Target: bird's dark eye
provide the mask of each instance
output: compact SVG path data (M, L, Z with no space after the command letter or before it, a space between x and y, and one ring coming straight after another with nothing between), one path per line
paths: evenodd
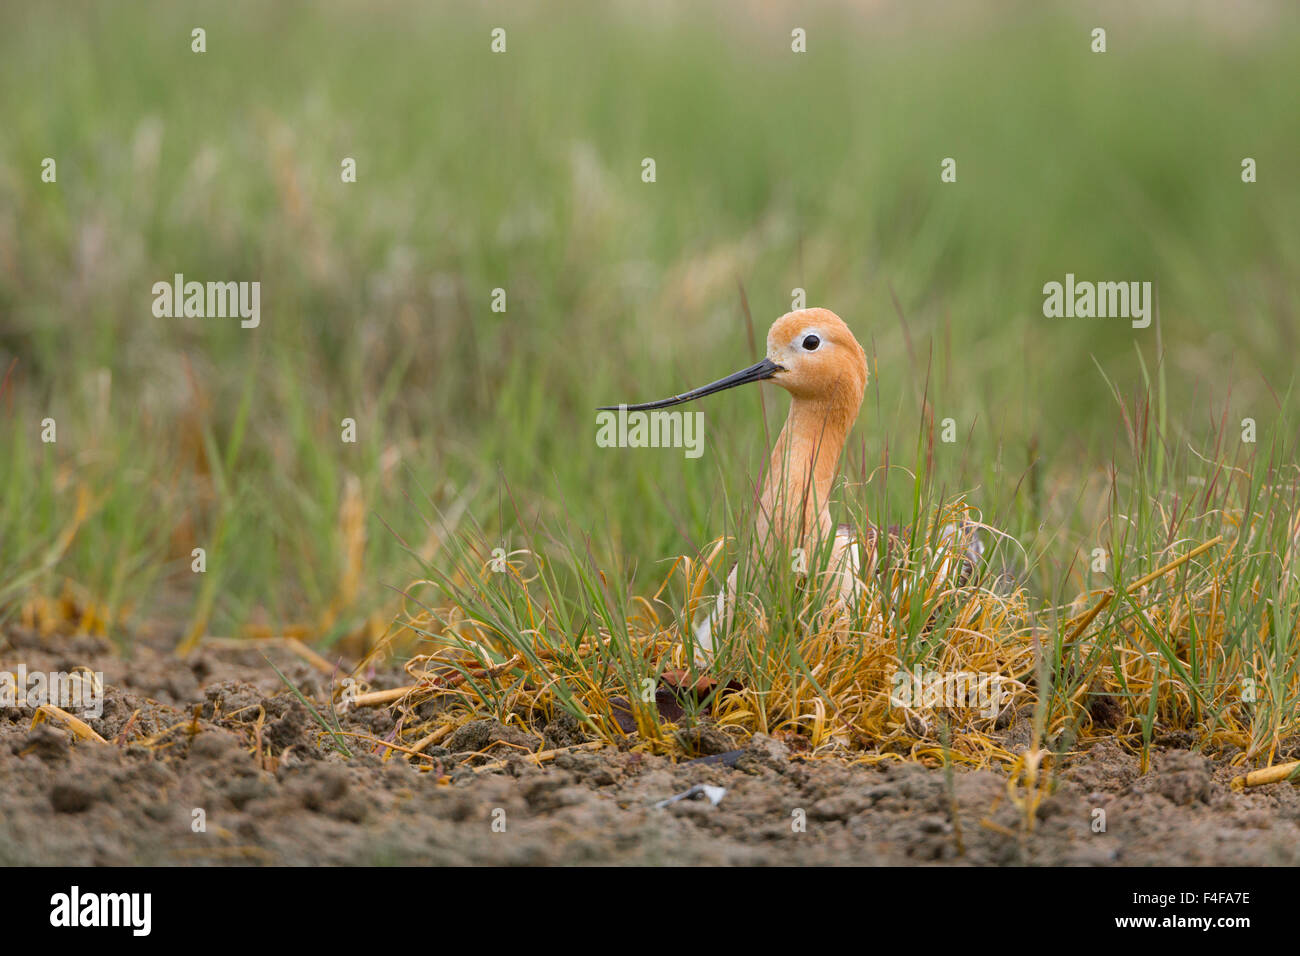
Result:
M802 346L805 350L812 351L817 349L821 343L818 335L810 334L803 339Z

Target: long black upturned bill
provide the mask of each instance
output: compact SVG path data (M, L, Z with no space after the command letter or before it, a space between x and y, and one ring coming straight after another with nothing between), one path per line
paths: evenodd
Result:
M617 410L625 407L628 411L657 409L684 403L727 389L744 384L769 379L784 368L766 358L756 364L727 376L712 383L666 399L641 404L627 405L602 406L597 410Z

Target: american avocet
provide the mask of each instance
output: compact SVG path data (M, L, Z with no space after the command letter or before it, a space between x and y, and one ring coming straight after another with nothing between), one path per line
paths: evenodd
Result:
M755 526L755 545L767 559L782 558L801 548L809 566L830 540L828 573L839 600L847 600L859 592L862 561L858 536L849 525L834 526L828 504L843 447L860 410L869 375L866 354L842 318L827 309L813 308L789 312L775 321L768 333L765 359L709 384L663 400L626 406L606 406L602 410L648 411L685 403L743 384L768 381L785 389L792 399L787 419L773 449L759 499ZM697 643L706 655L713 651L713 632L733 611L738 572L734 566L712 614L694 627ZM953 566L952 548L963 529L951 524L940 533L939 573L946 574ZM966 578L983 549L978 538L970 538L956 557ZM869 544L875 540L875 528L863 528L862 539Z
M847 597L855 585L861 562L856 539L849 528L833 526L828 504L842 449L859 412L868 380L867 356L847 325L835 313L818 307L791 312L776 320L768 332L766 357L758 363L709 384L663 400L624 406L629 411L652 410L684 403L743 384L768 381L785 389L792 397L788 418L773 448L758 504L754 542L768 558L802 549L804 555L816 555L833 534L829 569L839 577L840 594ZM719 619L729 598L720 593L714 615L697 626L696 635L705 651L711 650L713 624ZM727 594L734 598L736 568L728 576Z

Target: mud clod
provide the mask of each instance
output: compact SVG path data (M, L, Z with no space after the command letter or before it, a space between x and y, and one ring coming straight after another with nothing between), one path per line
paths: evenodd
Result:
M557 709L555 716L549 721L543 730L543 743L547 749L557 749L571 747L586 742L588 738L578 720L567 711Z
M282 715L267 726L264 739L270 744L275 752L281 752L287 747L301 740L310 728L321 729L307 710L299 701L293 700L285 709Z
M450 753L478 753L484 751L492 744L503 743L511 746L498 748L507 753L513 747L518 753L521 749L531 752L537 750L541 742L537 737L507 726L494 719L482 719L472 721L457 729L447 740L445 746Z
M702 721L695 726L680 730L674 735L677 742L689 753L699 756L707 756L723 754L736 748L736 742L731 736L711 722Z
M211 761L221 761L241 750L240 742L233 734L221 732L199 733L192 742L188 752L191 759Z
M1157 793L1179 806L1190 806L1209 803L1215 789L1209 762L1201 755L1190 753L1172 753L1165 758L1156 772L1147 778L1144 789Z
M70 749L70 736L66 732L47 724L40 724L29 732L26 736L15 741L16 752L33 755L43 761L50 762L66 760Z
M56 813L75 814L85 812L95 804L99 796L98 792L92 787L77 781L62 781L54 784L50 793L50 803Z

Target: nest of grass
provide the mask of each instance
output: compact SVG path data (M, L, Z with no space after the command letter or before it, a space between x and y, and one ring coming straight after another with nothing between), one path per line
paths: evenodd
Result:
M977 576L956 557L957 544L937 544L934 530L969 517L961 504L939 512L916 548L870 537L859 543L872 555L854 601L840 601L801 580L778 596L779 584L739 591L731 627L707 661L694 648L691 628L712 606L730 540L715 540L700 557L680 557L652 597L619 597L599 570L574 576L591 584L581 608L586 625L575 637L574 608L557 599L558 574L531 551L517 551L495 566L490 558L438 585L453 601L411 612L405 625L422 637L423 650L405 664L413 683L399 689L361 694L357 702L390 705L399 727L398 742L415 751L438 745L469 720L487 717L535 734L561 719L575 721L586 740L686 758L744 746L757 734L780 738L797 754L865 762L906 759L980 767L1016 763L1007 731L1033 703L1038 641L1024 587L996 588L992 575Z
M1297 574L1270 543L1276 515L1219 512L1220 535L1151 534L1163 546L1133 549L1107 589L1086 591L1064 607L1035 600L1022 582L1009 586L991 558L975 573L960 560L961 544L937 533L945 527L982 528L961 501L939 508L913 543L867 538L859 543L873 555L853 600L834 600L813 576L776 582L742 578L731 604L735 615L711 655L702 659L693 639L694 624L711 611L726 569L745 548L729 539L712 542L699 556L681 556L649 598L620 591L621 577L597 568L585 548L549 562L531 548L502 556L481 545L456 573L420 583L435 587L442 600L413 608L403 623L424 645L405 665L412 682L389 691L363 692L356 702L391 706L397 723L396 743L409 753L431 752L467 722L486 717L546 741L543 759L567 741L691 758L745 747L757 734L782 739L797 756L863 763L910 759L930 765L1002 766L1019 792L1038 792L1054 762L1100 739L1113 740L1147 758L1154 743L1196 747L1239 764L1269 764L1295 750L1300 730L1300 669L1295 654ZM498 759L526 746L495 738L481 756Z

